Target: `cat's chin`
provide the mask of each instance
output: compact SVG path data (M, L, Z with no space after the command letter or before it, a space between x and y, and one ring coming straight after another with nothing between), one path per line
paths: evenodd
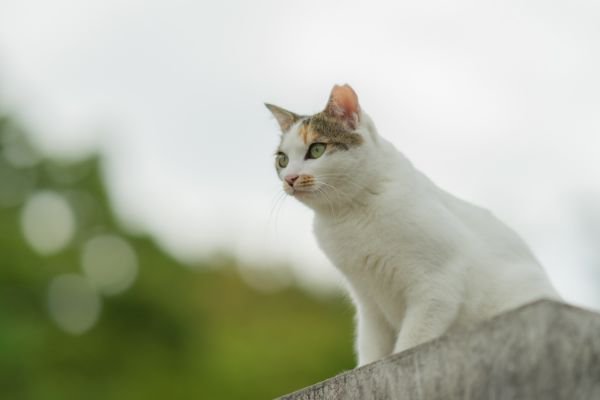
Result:
M309 205L316 200L315 199L319 196L317 191L307 191L296 190L292 191L288 191L287 194L308 205Z
M316 192L314 191L302 191L296 190L287 194L291 195L290 196L298 198L296 199L301 199L312 198L315 196Z
M326 200L327 196L323 198L323 189L312 188L300 189L291 188L289 187L284 187L284 191L288 196L293 197L297 200L310 208L316 209L321 207L321 203Z

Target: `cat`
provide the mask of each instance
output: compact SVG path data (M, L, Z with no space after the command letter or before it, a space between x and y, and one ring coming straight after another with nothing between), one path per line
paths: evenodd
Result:
M540 298L560 299L541 266L522 239L490 212L457 198L441 189L419 171L388 141L379 135L372 120L360 107L356 93L349 85L335 85L324 111L311 116L302 116L270 104L265 104L277 121L282 132L275 159L276 169L286 193L314 210L314 231L320 248L345 277L349 293L356 308L356 349L358 367L438 337L446 332L460 330L505 311Z

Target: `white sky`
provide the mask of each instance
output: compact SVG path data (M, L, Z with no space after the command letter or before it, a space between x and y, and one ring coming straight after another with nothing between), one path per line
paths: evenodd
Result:
M290 261L299 277L308 282L330 282L336 274L316 247L311 232L311 212L287 198L279 211L271 212L280 187L272 167L272 153L277 142L277 126L261 103L268 101L304 114L321 110L334 83L350 83L357 90L362 106L373 117L382 135L387 137L433 180L453 193L491 209L525 237L548 270L556 286L569 301L600 308L600 271L589 268L595 262L600 269L600 256L583 228L586 211L600 207L600 3L596 1L369 1L303 1L245 1L5 0L0 2L0 97L24 117L44 150L62 156L80 156L100 148L106 154L109 182L118 213L134 227L150 232L167 248L185 260L221 248L234 250L245 262Z

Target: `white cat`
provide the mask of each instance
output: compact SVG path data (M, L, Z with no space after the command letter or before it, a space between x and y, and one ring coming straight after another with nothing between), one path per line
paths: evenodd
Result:
M442 190L416 169L393 145L378 134L372 121L360 108L356 94L350 86L334 86L325 110L308 118L269 104L265 104L277 119L283 133L276 157L276 169L286 192L315 211L314 230L320 247L347 279L349 291L357 309L357 327L356 350L360 366L437 337L451 330L460 329L509 309L540 298L559 298L542 268L521 238L486 210L463 201Z

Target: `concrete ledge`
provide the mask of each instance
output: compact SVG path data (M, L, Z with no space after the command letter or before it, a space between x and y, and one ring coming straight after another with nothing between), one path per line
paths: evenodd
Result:
M414 399L440 400L455 399L546 399L551 400L600 399L600 314L548 300L541 300L506 313L486 322L463 334L451 334L396 355L354 370L280 398L287 400L300 400L343 399L347 400Z

